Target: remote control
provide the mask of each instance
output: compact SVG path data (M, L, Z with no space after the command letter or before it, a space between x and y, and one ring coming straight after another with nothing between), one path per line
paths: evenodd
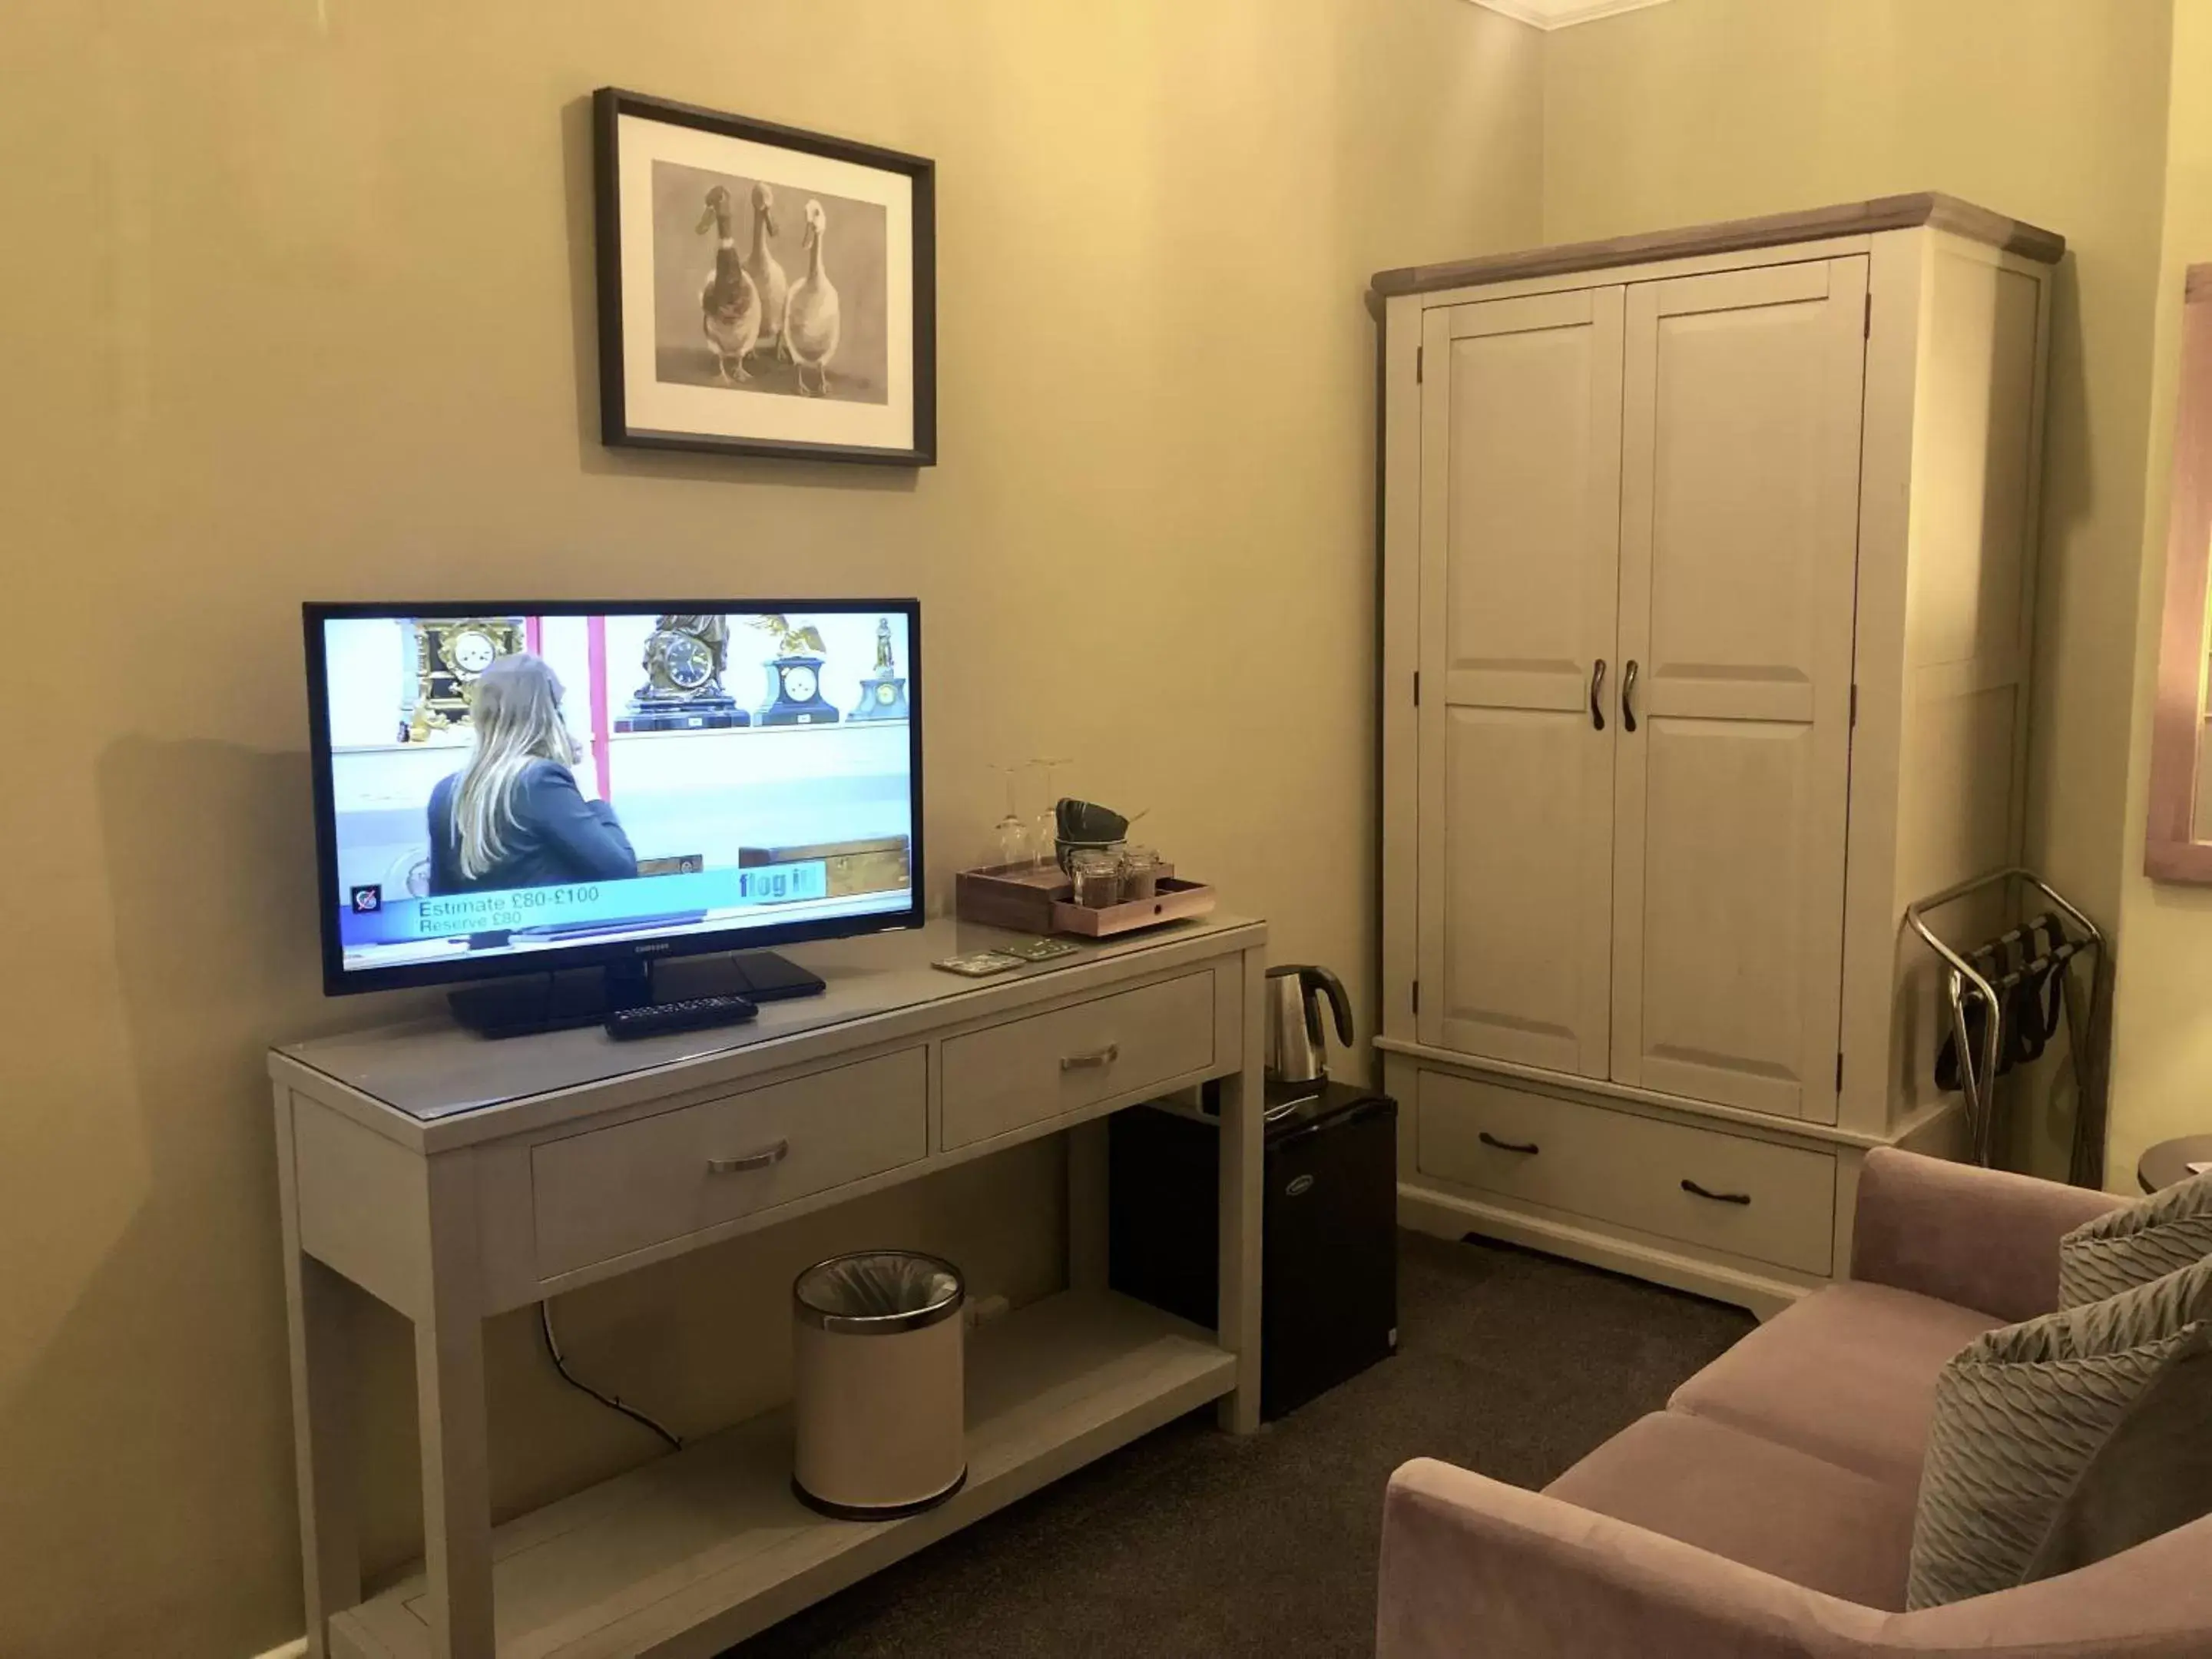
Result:
M618 1009L607 1014L604 1026L610 1037L621 1041L737 1024L753 1019L758 1012L757 1006L750 998L734 994L724 994Z

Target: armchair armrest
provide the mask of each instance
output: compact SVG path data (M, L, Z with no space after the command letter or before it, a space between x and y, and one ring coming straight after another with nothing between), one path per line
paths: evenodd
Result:
M1850 1277L1919 1293L2015 1322L2053 1310L2057 1300L2057 1243L2063 1234L2124 1202L2111 1194L1882 1147L1869 1153L1859 1177Z
M1871 1651L1887 1616L1799 1586L1670 1538L1435 1461L1418 1458L1394 1473L1386 1498L1377 1614L1377 1659L1839 1659Z

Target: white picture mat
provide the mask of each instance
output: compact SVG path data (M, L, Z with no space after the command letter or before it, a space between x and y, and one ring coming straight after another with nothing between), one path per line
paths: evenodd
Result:
M626 422L630 429L900 450L915 447L913 180L902 174L625 113L617 119L617 147L622 262L622 334ZM657 378L652 171L655 161L668 161L745 178L767 179L792 191L815 191L878 204L885 211L888 370L886 402L875 404L662 382ZM836 281L835 240L828 243L827 270Z

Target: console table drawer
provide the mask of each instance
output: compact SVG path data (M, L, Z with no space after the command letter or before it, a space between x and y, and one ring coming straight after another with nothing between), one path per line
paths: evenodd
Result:
M1217 1008L1213 973L1208 969L951 1039L943 1045L943 1143L948 1149L981 1140L1130 1091L1158 1085L1214 1063Z
M1825 1275L1832 1270L1835 1163L1826 1153L1425 1069L1419 1084L1417 1163L1419 1170L1464 1186L1808 1273Z
M920 1046L780 1084L538 1145L531 1152L538 1272L547 1278L697 1231L923 1158L927 1153L927 1049Z

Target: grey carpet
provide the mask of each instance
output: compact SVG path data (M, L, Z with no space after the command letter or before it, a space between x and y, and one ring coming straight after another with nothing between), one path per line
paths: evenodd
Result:
M726 1659L945 1659L948 1656L1364 1656L1370 1654L1382 1494L1390 1470L1413 1455L1436 1455L1521 1486L1539 1487L1618 1430L1662 1404L1675 1385L1747 1333L1752 1321L1741 1310L1528 1252L1401 1234L1401 1353L1247 1439L1218 1433L1204 1413L1171 1425L731 1650Z

